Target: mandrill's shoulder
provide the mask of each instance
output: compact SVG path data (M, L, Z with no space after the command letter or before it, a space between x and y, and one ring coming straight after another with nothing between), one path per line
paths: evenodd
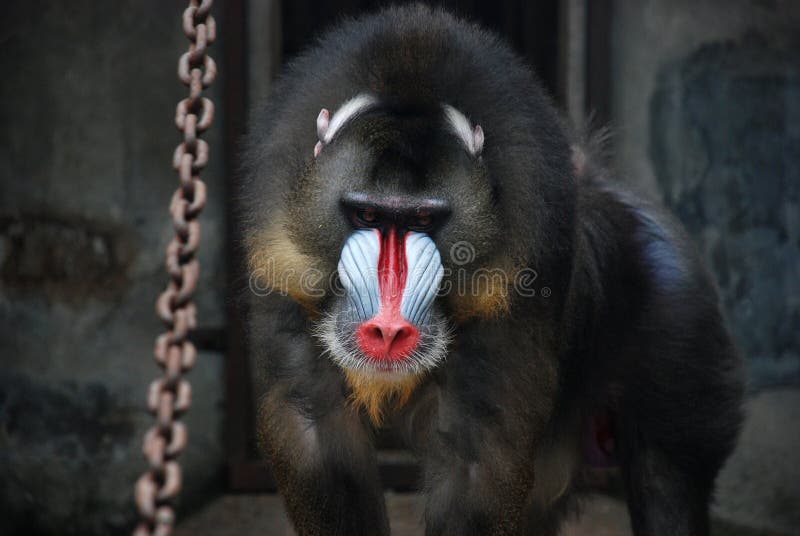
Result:
M585 274L584 279L592 282L593 287L590 291L608 307L625 299L619 307L626 308L631 312L641 307L650 307L657 303L667 306L691 303L701 309L715 309L717 305L716 288L692 240L680 222L663 207L614 177L603 167L588 162L578 175L578 199L576 272Z

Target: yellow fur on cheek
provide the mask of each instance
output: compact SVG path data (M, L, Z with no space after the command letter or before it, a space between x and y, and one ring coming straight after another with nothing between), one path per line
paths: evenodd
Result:
M249 271L251 275L251 284L255 292L264 291L274 291L288 296L310 311L316 311L316 303L324 297L327 278L320 268L321 262L317 259L300 252L279 224L274 227L253 235L247 242Z
M351 390L350 402L364 409L374 424L380 426L388 412L399 410L406 404L423 377L419 375L405 375L401 377L382 377L377 373L349 370L345 370L346 380Z
M509 312L510 308L508 295L497 292L481 292L473 295L454 296L451 300L451 304L455 312L455 317L456 321L461 322L471 318L496 318L501 317ZM496 290L508 291L505 287L502 287Z
M480 268L470 273L456 271L453 287L447 296L456 321L461 322L471 318L498 318L508 314L510 310L510 291L513 286L517 271L513 268ZM502 263L501 266L511 266L511 263Z

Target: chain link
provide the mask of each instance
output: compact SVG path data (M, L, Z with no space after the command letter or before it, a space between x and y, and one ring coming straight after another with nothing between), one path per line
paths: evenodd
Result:
M146 432L143 443L143 452L149 467L136 483L134 493L141 520L134 531L134 536L171 535L175 519L175 501L182 485L181 468L176 459L187 445L187 426L177 419L191 406L191 385L181 376L193 367L197 357L196 347L188 340L189 331L196 326L196 309L192 299L199 277L199 264L195 256L200 240L200 224L197 218L206 203L206 187L198 175L208 162L209 145L197 136L209 129L214 117L214 106L211 100L202 96L202 91L213 83L217 75L216 62L205 52L216 38L216 22L209 12L214 0L191 0L182 17L183 30L190 42L188 50L178 61L178 77L189 89L189 96L178 103L174 122L183 135L183 142L178 145L173 156L173 166L178 173L180 185L172 197L170 208L175 235L166 249L166 268L170 278L167 288L159 297L156 304L157 315L167 324L167 331L156 338L154 353L156 361L163 370L163 376L150 383L146 406L156 418L156 424Z

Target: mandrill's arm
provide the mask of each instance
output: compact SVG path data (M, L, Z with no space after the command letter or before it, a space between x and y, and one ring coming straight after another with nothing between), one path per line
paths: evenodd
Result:
M389 535L389 528L373 448L355 411L339 404L317 419L310 419L296 406L297 402L288 400L283 392L275 390L265 401L260 413L260 424L263 444L268 449L273 471L295 527L300 536L320 535L328 536Z
M341 376L332 364L316 355L309 337L303 333L273 332L255 348L269 348L269 386L259 408L258 421L259 442L263 453L269 458L275 478L297 532L299 536L330 536L389 535L389 527L372 442L356 410L344 398Z

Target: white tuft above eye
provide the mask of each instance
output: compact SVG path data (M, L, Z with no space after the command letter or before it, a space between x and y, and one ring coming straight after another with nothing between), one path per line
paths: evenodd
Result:
M481 126L477 125L473 128L469 120L464 114L452 106L445 104L443 106L445 114L452 131L461 141L465 147L472 155L476 157L480 155L483 149L484 143L484 133Z
M332 116L327 108L322 108L319 113L316 121L318 141L314 148L314 157L316 158L321 152L325 145L329 144L337 133L352 120L362 113L371 109L378 105L379 101L375 96L368 94L359 94L341 105Z

